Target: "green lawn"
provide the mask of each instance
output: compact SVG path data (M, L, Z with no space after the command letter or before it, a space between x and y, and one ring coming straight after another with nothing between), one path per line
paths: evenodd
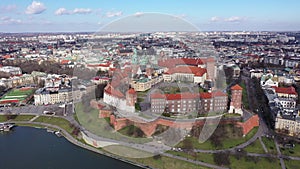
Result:
M255 139L255 141L245 148L244 149L245 151L251 153L255 153L264 154L265 152L258 138L256 141Z
M28 121L34 117L36 116L33 115L12 115L14 118L10 120L15 121ZM0 115L0 122L8 121L7 120L7 119L6 115Z
M15 121L28 121L32 119L32 118L36 116L33 115L18 115L18 117L17 115L15 119L12 120Z
M192 144L195 149L201 149L206 150L215 149L215 148L211 143L210 141L207 141L203 143L199 143L199 140L197 138L193 137L189 137L185 138L185 140L189 140ZM184 147L184 140L182 141L175 146L177 147Z
M268 153L275 154L277 154L277 152L275 144L273 139L272 138L262 137L262 140L268 150Z
M42 128L47 128L45 126L36 124L20 123L16 124L19 126L31 127ZM53 129L51 128L47 127L50 129ZM55 130L54 127L53 130Z
M191 154L191 153L189 154L184 152L172 151L167 151L166 153L172 154L174 155L183 157L188 158L190 159L199 161L211 164L215 164L213 157L213 154L205 153L197 153Z
M131 126L127 126L119 130L118 132L124 135L126 135L130 137L145 137L145 135L141 129L133 125L129 125Z
M73 129L73 128L68 120L61 118L57 117L45 116L41 116L39 117L33 121L36 122L41 122L54 125L58 126L66 130L67 132L72 133Z
M240 159L236 159L234 156L230 156L230 161L231 163L230 168L233 169L257 169L261 168L268 169L281 169L281 167L280 163L278 159L271 159L265 158L259 157L261 158L253 157L245 157Z
M16 89L12 89L12 90L5 94L1 99L1 100L12 99L19 99L21 101L25 100L27 97L34 93L35 90L33 89L26 90Z
M290 149L288 148L281 148L281 150L282 154L290 156L295 156L300 157L300 144L296 144L295 142L295 147Z
M286 160L284 161L287 169L299 169L300 165L300 161L296 160Z
M78 121L84 128L97 135L100 136L113 139L120 140L120 139L132 142L140 143L144 143L150 141L152 140L148 138L137 138L129 137L120 133L115 131L113 127L104 119L102 118L98 118L99 114L99 112L97 109L93 109L87 113L85 111L84 113L84 109L83 104L79 103L75 105L76 107L76 117Z
M255 135L258 129L258 127L254 127L245 137L239 137L227 136L227 137L223 139L222 144L223 142L223 147L216 147L212 144L210 140L207 141L203 143L199 143L198 139L194 137L190 137L184 138L190 140L190 142L194 145L192 146L196 149L210 150L215 149L226 149L234 147L243 143L247 141ZM176 147L183 147L184 144L182 143L185 141L181 141Z
M4 115L0 115L0 122L4 122L8 120L6 118Z
M142 158L132 158L129 160L136 162L144 164L145 166L149 166L153 168L162 169L204 169L207 167L204 167L194 164L184 161L167 157L163 156L157 159L154 159L154 157Z
M231 137L224 139L223 143L223 147L224 149L229 148L231 148L241 144L247 141L255 135L258 129L258 127L256 127L252 129L245 137L237 138L229 138Z

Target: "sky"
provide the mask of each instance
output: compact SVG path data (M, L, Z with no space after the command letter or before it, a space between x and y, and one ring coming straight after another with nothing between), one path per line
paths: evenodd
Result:
M300 31L300 16L298 12L300 7L300 0L104 0L61 0L57 1L49 0L0 0L0 32L95 32L108 27L110 23L119 22L128 17L135 19L143 20L143 23L135 23L138 21L132 21L129 25L144 25L149 18L142 16L154 13L164 15L169 15L182 20L188 25L195 27L200 31ZM161 17L157 15L152 24L159 25L166 22L166 17ZM121 29L120 24L115 24Z

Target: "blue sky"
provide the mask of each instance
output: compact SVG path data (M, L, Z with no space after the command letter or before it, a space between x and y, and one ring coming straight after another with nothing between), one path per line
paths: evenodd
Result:
M237 30L242 31L246 30L257 31L267 30L272 31L300 31L300 17L298 13L300 6L300 0L205 0L133 0L108 0L104 1L100 0L62 0L58 1L46 0L0 0L0 32L49 32L96 31L108 23L129 15L140 16L148 12L152 12L168 14L181 18L197 26L198 30L209 31L233 31ZM159 21L159 16L156 21Z

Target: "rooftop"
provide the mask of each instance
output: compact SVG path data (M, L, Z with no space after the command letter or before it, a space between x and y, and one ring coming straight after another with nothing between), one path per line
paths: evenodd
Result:
M243 90L243 88L237 84L233 86L232 85L231 90Z

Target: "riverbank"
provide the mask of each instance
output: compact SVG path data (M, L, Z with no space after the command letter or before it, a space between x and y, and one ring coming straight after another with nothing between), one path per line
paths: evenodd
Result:
M105 151L105 150L100 148L98 149L88 144L81 139L78 139L77 136L73 135L71 129L70 131L70 126L73 126L72 122L63 117L47 116L39 116L38 118L32 117L31 114L29 119L26 116L28 115L18 115L21 117L15 117L16 120L8 120L20 126L25 126L41 128L47 128L53 130L60 130L64 137L70 142L80 147L102 155L134 165L143 168L150 168L149 166L157 168L168 168L172 167L174 169L180 169L186 166L191 169L206 168L209 164L205 167L201 167L204 165L199 165L197 161L192 162L187 159L179 159L179 157L169 157L168 154L161 155L162 158L158 159L151 157L143 159L129 158L117 156ZM4 116L0 115L0 119L6 121ZM168 164L174 164L175 160L177 165L175 166L171 166ZM31 118L35 118L34 122L30 121L30 117ZM23 122L22 119L28 120ZM216 168L214 167L208 167L211 168Z
M1 162L0 167L2 169L14 169L27 168L31 169L50 168L54 169L58 168L67 169L81 169L85 168L92 169L103 168L126 169L140 169L140 168L124 162L87 150L71 143L63 137L59 137L43 128L37 127L38 128L32 127L17 126L10 132L0 132L0 147L2 153L0 155Z
M218 166L213 163L207 163L202 161L190 159L167 153L162 152L158 155L150 156L147 158L129 158L122 156L115 155L108 152L101 148L97 148L93 147L93 142L89 144L84 141L82 137L78 137L78 135L74 135L73 131L75 128L74 126L78 125L77 123L65 117L47 116L35 116L30 119L25 117L25 114L20 117L16 117L17 120L10 120L10 122L13 122L18 125L22 126L26 126L42 128L46 128L57 131L60 131L61 133L67 140L75 145L93 152L118 160L143 168L149 168L149 166L157 168L170 168L175 169L188 168L192 169L205 168L223 168ZM143 151L140 149L135 149L138 151ZM27 119L23 121L21 119Z
M104 155L111 158L125 162L142 168L148 168L148 167L141 164L135 163L131 161L112 155L100 150L100 149L95 148L84 143L83 140L78 140L75 138L68 132L64 129L58 126L53 125L41 122L37 122L19 121L9 121L11 122L21 126L34 127L45 128L45 127L49 128L53 130L60 131L63 136L71 143L75 145L85 149L99 154Z

